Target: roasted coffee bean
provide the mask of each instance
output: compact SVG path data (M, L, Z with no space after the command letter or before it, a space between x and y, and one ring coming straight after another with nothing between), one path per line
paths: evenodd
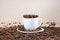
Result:
M17 22L13 22L13 24L17 24Z
M11 25L11 23L8 23L8 25Z
M21 24L20 21L19 24Z
M46 22L46 24L49 24L51 22Z
M51 22L51 25L54 26L57 24L55 22Z
M5 22L1 22L1 24L5 24Z
M18 34L16 34L15 37L18 38L21 36Z

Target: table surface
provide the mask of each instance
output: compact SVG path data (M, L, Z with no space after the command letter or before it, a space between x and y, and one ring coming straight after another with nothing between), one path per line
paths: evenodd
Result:
M5 28L0 27L0 40L60 40L60 27L42 27L46 30L44 32L31 34L25 34L21 33L16 30L18 28L15 26L13 27L11 27L7 28L9 27ZM22 27L23 25L19 26L17 27Z

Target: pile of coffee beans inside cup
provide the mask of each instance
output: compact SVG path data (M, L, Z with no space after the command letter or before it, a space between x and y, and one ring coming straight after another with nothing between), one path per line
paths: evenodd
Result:
M27 18L37 18L39 16L37 15L25 15L22 17Z

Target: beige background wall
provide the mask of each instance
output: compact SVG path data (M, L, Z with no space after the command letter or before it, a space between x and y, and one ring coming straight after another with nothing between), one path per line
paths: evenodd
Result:
M0 0L0 22L5 21L3 22L7 22L20 21L22 24L22 15L25 14L37 14L42 18L43 22L50 21L55 21L60 27L60 0Z

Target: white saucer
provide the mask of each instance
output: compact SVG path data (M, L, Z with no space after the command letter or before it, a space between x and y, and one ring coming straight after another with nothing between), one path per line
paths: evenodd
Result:
M30 32L22 31L17 28L17 31L23 33L34 33L43 32L45 30L42 28L40 29L42 30Z

